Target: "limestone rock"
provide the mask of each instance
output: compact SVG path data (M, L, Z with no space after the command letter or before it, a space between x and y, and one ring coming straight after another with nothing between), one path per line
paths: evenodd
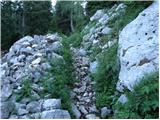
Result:
M126 87L130 90L132 91L133 86L139 82L140 78L142 78L145 74L153 72L158 70L158 65L159 59L158 61L159 56L158 49L158 13L158 2L155 2L137 16L138 17L126 26L122 31L119 36L119 44L120 62L121 68L119 76L119 81L117 84L117 90L122 91L123 91L124 87Z
M97 113L98 111L95 105L92 105L89 109L90 113L91 112Z
M12 92L13 90L11 85L10 84L6 84L2 86L1 97L2 97L2 101L4 101L8 99L12 94Z
M55 110L43 111L42 113L42 117L41 115L42 119L70 119L70 113L69 115L68 111L64 110L56 109Z
M9 118L10 113L14 110L15 104L13 102L9 101L5 102L1 102L0 104L1 110L1 119L5 119Z
M97 70L98 65L98 61L93 61L95 62L91 62L90 65L90 71L91 73L95 73Z
M98 10L90 19L90 21L92 21L100 19L104 14L103 10Z
M61 100L59 99L48 99L44 101L43 105L43 109L47 110L54 109L59 109L61 106Z
M99 119L99 117L98 117L94 114L88 114L87 116L86 114L86 119Z
M83 114L88 114L88 112L85 108L84 106L80 106L79 109Z
M62 47L62 45L60 41L58 41L53 43L52 42L51 50L56 53L59 52L59 51Z
M73 113L76 117L76 119L80 119L81 114L76 105L72 104L71 107L72 105L72 111Z
M51 67L52 66L48 63L42 63L41 66L44 70L50 69Z
M26 42L32 42L34 39L30 36L26 36L22 38L15 43L16 44L18 44Z
M102 107L104 108L101 108L101 118L106 118L106 116L108 116L111 112L111 110L106 107Z
M106 14L104 14L102 18L99 19L99 22L102 24L106 24L108 22L109 18L110 17Z
M61 38L57 35L59 34L48 34L46 37L47 41L50 42L55 42L60 40Z
M33 65L38 64L41 62L41 58L38 58L33 61L32 62Z
M85 56L86 55L86 51L83 49L81 49L78 51L78 55L81 56Z
M123 104L127 102L128 100L128 99L125 94L123 94L119 97L118 101Z
M28 113L30 113L26 110L21 108L19 108L17 112L17 113L19 116L24 115Z
M40 112L41 111L41 107L40 103L36 101L33 101L28 104L27 105L26 109L31 113Z
M111 28L107 27L106 27L102 30L102 34L107 34L111 32Z
M12 115L8 118L11 119L18 119L18 116L16 115Z

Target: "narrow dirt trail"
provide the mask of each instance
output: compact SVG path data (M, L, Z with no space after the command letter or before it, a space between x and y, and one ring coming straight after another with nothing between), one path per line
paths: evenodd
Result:
M93 83L89 75L89 58L85 55L83 55L79 54L79 49L77 48L73 48L71 49L72 51L74 60L74 64L76 75L77 80L79 80L73 85L75 86L73 90L72 97L74 102L72 106L72 109L76 117L76 118L87 119L98 119L97 115L98 111L95 104L95 93L93 89Z

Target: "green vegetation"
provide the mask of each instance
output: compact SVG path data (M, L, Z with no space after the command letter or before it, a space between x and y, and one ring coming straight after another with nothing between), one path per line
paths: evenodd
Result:
M33 99L31 95L32 95L31 92L32 89L31 86L32 83L30 82L32 82L30 78L26 79L24 79L22 84L22 88L20 92L21 93L17 93L16 98L17 101L20 101L22 98L27 97Z
M97 107L109 106L111 109L115 103L114 102L116 98L113 99L114 92L116 91L116 84L118 80L118 76L119 70L117 55L117 43L110 48L106 50L100 55L98 56L99 58L99 66L97 72L94 74L92 74L93 79L96 81L95 92L96 90L96 103ZM128 3L130 2L123 2L128 5L128 6L125 13L119 16L115 17L109 21L109 27L113 28L112 29L112 31L110 34L102 36L101 39L102 44L104 44L109 40L118 39L119 33L122 29L126 25L130 22L145 8L150 4L151 4L151 2L139 4L139 2L134 2ZM94 59L94 57L90 57L93 59ZM92 54L91 56L93 56ZM94 56L96 56L95 54Z
M99 53L102 51L100 47L97 45L93 46L92 46L90 50L93 52L90 54L90 60L92 61L97 60L95 58L98 54Z
M63 59L55 59L51 61L51 66L53 67L49 70L47 75L42 79L40 83L45 89L42 94L43 96L49 93L49 95L50 93L52 98L56 98L59 99L60 97L62 104L62 108L68 110L72 115L71 106L72 101L70 97L70 92L73 87L73 83L75 82L75 78L73 73L74 69L72 63L73 62L71 53L69 45L68 39L64 38L63 39L62 43L64 47L61 49L60 54L61 55L63 56Z
M115 36L114 32L116 31L111 31L109 34L105 35L103 35L100 39L102 45L103 45L109 41L114 39L118 39L118 36Z
M84 15L83 11L83 7L81 6L82 2L83 1L76 1L78 2L72 1L57 1L57 3L55 7L56 11L54 13L54 17L51 22L51 30L54 31L69 35L78 30L81 30L88 21L88 17Z
M51 10L50 10L52 6L50 1L13 1L15 2L9 1L2 1L1 4L1 19L2 37L2 50L8 50L12 44L18 40L20 38L26 35L31 35L40 34L42 35L47 33L48 31L49 25L52 18Z
M159 82L158 83L159 77L159 72L155 72L145 76L141 81L140 79L140 83L134 87L134 91L132 92L127 93L128 101L128 102L122 105L122 104L118 102L118 103L115 104L115 108L119 111L115 114L114 118L125 119L137 119L135 118L142 119L158 119L159 117Z
M63 41L63 44L68 47L70 45L71 43L73 47L79 47L80 46L83 39L83 35L85 34L81 34L83 33L78 31L76 32L75 32L71 35L69 37L65 37ZM69 49L70 48L68 48L68 49Z
M99 66L96 73L92 74L92 76L96 83L95 87L96 95L96 104L98 108L106 106L111 107L112 98L111 97L114 93L116 89L116 83L118 79L118 70L117 53L117 48L118 48L117 44L115 44L107 50L102 53L99 57Z
M87 28L82 30L82 34L85 34L83 35L87 34L92 27L96 27L95 26L97 22L95 21L91 21L87 24Z

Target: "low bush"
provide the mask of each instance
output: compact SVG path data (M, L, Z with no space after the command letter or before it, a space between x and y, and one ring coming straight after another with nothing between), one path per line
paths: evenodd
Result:
M80 46L83 39L83 34L80 32L76 32L74 33L68 37L66 37L64 38L63 43L67 45L72 44L73 47L79 47Z
M51 61L51 64L52 68L48 71L48 75L44 76L44 77L41 81L41 85L44 86L45 89L42 94L45 95L45 93L50 94L52 98L60 98L62 103L62 108L68 110L71 114L72 118L73 117L71 109L71 105L72 101L70 97L70 92L73 87L73 86L75 79L74 79L75 77L73 72L74 70L72 63L73 63L72 56L71 52L69 48L70 43L65 39L67 38L63 38L62 45L63 43L63 47L60 51L60 55L64 56L63 57L63 60L59 59L55 59Z
M92 51L90 54L90 60L92 61L96 60L96 57L98 54L99 53L103 50L97 45L96 46L92 46L90 49L90 51Z
M31 92L32 90L31 85L32 83L30 82L32 82L30 78L25 78L22 83L22 90L21 88L20 93L17 93L16 98L17 101L20 101L22 98L27 97L32 99L32 98L31 94L32 96Z
M156 72L145 76L142 80L140 80L139 84L138 84L134 86L134 91L132 92L127 92L128 102L124 104L122 104L118 102L115 105L115 109L117 109L117 111L114 117L115 118L122 119L120 118L127 119L137 119L135 118L144 119L155 119L159 118L159 82L159 74L160 73Z
M106 106L111 107L112 99L111 97L114 93L116 89L116 83L118 79L118 72L119 70L117 58L117 50L118 46L119 45L115 44L107 50L102 53L99 57L99 65L96 73L92 74L92 76L94 80L96 83L95 88L94 86L96 93L96 104L98 108Z

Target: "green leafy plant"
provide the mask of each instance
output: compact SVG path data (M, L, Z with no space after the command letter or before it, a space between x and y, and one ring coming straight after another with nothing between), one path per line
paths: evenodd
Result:
M73 87L73 84L75 80L75 77L73 72L74 70L72 63L73 63L72 56L70 49L70 42L67 41L64 37L62 43L64 47L60 50L60 55L64 56L63 57L63 61L62 59L55 59L51 61L51 64L52 68L48 71L48 75L44 76L44 77L41 81L41 85L44 86L45 89L42 94L45 95L47 95L44 93L48 93L51 94L51 97L61 99L62 104L62 108L68 110L71 114L72 118L73 117L71 109L71 105L72 101L70 97L70 92Z
M97 58L95 58L98 54L99 53L103 50L97 45L96 46L92 46L90 49L91 53L90 56L90 60L93 61Z
M117 50L118 46L119 45L115 44L107 50L102 53L99 57L99 66L96 73L92 74L92 76L94 80L96 83L95 88L94 86L96 93L96 103L97 107L102 107L106 106L110 107L112 102L111 94L112 95L113 95L115 90L116 90L116 83L118 79L118 70L119 72L117 57Z
M68 37L64 37L63 44L67 45L67 46L71 44L72 44L73 47L79 47L80 46L83 39L83 34L81 32L77 31L78 32L75 32L71 35Z
M159 118L159 83L158 84L159 76L159 72L154 72L156 73L152 73L144 76L146 77L142 78L138 84L134 86L134 91L132 92L127 92L128 102L124 104L122 104L118 102L115 105L115 109L117 109L117 111L114 117L115 118L131 119L135 118L144 119L152 119Z
M97 22L95 21L91 21L87 24L87 28L86 28L82 30L82 34L88 34L90 29L95 26L96 26Z
M17 94L16 99L18 101L20 101L23 97L27 97L32 98L31 93L32 88L31 87L31 79L29 78L25 79L24 79L22 83L22 88L20 92L20 93Z

